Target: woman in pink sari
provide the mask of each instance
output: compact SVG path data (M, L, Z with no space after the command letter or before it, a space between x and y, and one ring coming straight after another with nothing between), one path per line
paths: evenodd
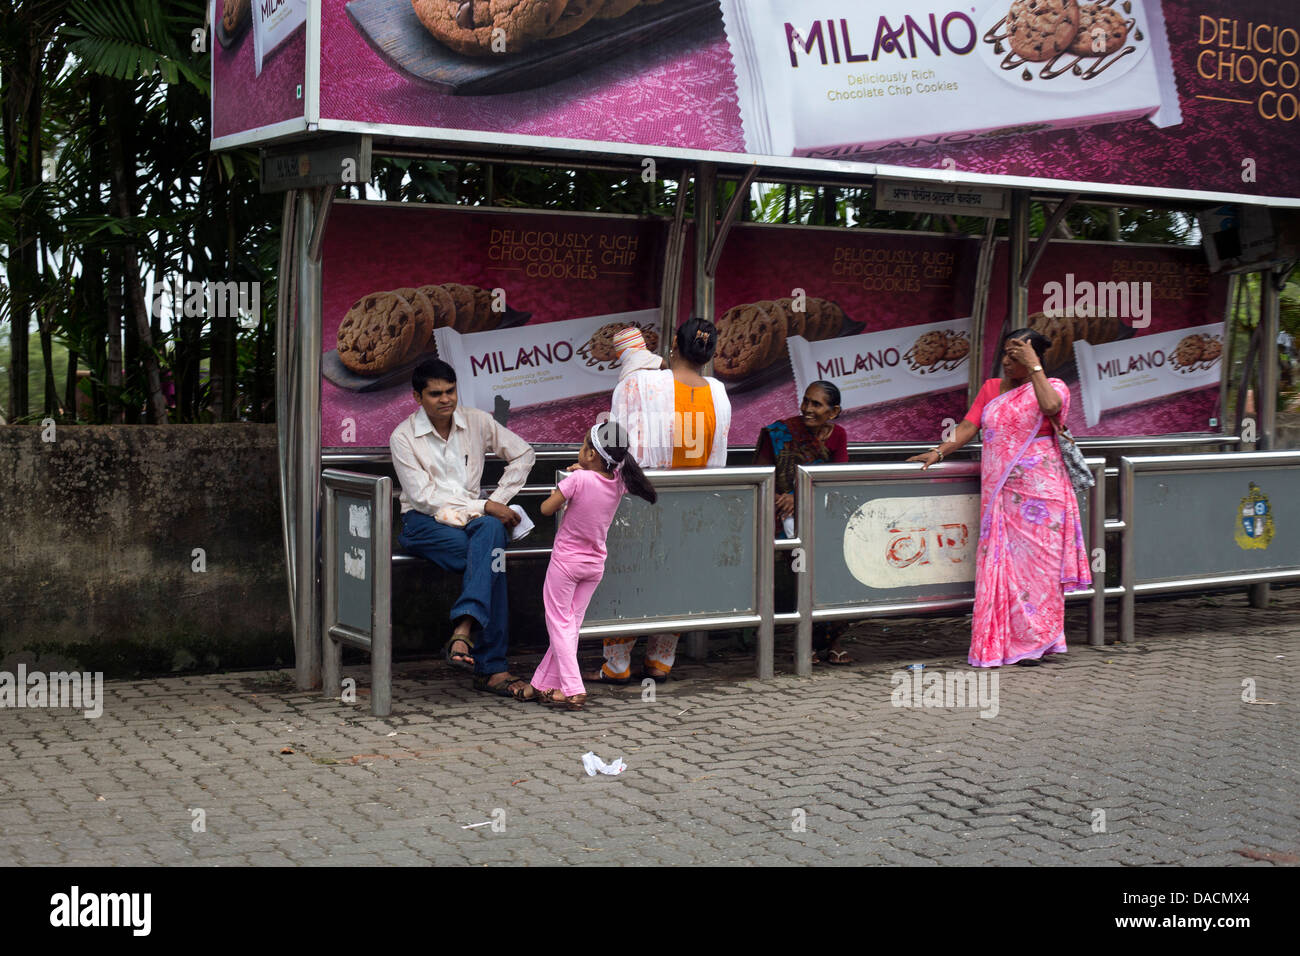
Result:
M974 616L969 663L977 668L1016 663L1036 665L1047 655L1065 653L1064 592L1089 588L1091 579L1076 496L1062 461L1050 419L1066 420L1070 393L1062 380L1046 378L1039 358L1051 344L1040 333L1022 329L1005 338L1002 362L1004 377L987 381L952 439L911 460L928 468L968 442L982 428L980 534L977 554Z

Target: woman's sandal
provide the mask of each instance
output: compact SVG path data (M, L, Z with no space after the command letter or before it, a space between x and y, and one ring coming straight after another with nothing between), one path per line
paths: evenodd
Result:
M594 672L582 675L583 683L598 683L621 686L627 685L631 683L631 677L623 678L615 678L606 676L603 667L598 669Z
M442 652L445 661L454 668L473 673L474 661L471 655L473 644L468 638L454 634L445 644ZM452 650L453 646L458 643L463 644L467 649L462 652L456 652Z
M653 665L644 665L642 673L644 679L651 679L657 684L662 684L669 680L669 672L661 670Z
M587 694L580 694L569 697L561 697L559 689L552 689L545 691L537 691L536 701L544 706L571 711L579 711L585 709Z
M523 678L515 678L501 681L494 685L489 683L491 675L476 675L473 684L474 689L479 691L513 699L517 701L527 702L535 699L536 693L529 681Z

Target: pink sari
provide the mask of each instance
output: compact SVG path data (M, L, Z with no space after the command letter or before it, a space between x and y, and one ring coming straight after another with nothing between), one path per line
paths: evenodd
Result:
M1028 383L990 400L982 414L981 517L970 664L977 667L994 667L1066 651L1064 631L1064 592L1089 588L1091 579L1076 496L1062 462L1055 435L1036 437L1044 421L1032 384ZM1061 419L1066 417L1070 395L1063 381L1048 380L1063 400Z

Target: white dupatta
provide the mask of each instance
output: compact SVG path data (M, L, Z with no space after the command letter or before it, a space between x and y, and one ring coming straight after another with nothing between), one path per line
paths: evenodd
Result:
M629 450L644 469L666 469L672 467L675 412L675 381L671 370L642 370L630 374L614 389L611 412L613 419L629 431ZM731 406L722 383L712 377L704 377L711 390L716 421L711 453L705 466L711 468L725 467L727 459L727 442L731 420Z

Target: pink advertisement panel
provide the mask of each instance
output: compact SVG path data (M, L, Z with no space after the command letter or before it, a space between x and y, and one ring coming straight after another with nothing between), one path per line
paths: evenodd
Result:
M550 0L513 4L469 0L322 0L321 120L491 141L497 136L545 137L634 149L639 146L840 160L1063 180L1276 197L1300 197L1300 167L1289 160L1300 111L1300 6L1280 0L1107 0L1083 5L1072 0L1028 6L1008 0L877 0L826 0L811 6L802 0Z
M821 379L833 381L843 393L842 423L852 441L916 441L940 430L944 417L960 418L965 409L971 311L979 242L970 238L793 227L739 225L732 230L718 269L715 294L721 351L733 340L768 339L772 347L745 349L715 360L715 372L726 384L733 403L732 445L754 445L761 427L798 414L802 386Z
M209 39L212 49L212 139L242 134L304 116L306 0L210 0L212 30Z
M659 299L667 224L659 220L340 202L331 213L323 248L322 445L328 448L385 448L392 429L415 409L410 372L423 358L440 357L456 368L461 402L490 412L531 443L575 443L608 405L621 370L611 339L621 328L639 326L652 350L659 346ZM971 320L979 240L964 237L742 224L733 228L717 271L715 297L719 344L714 373L726 386L733 408L731 446L751 446L763 426L797 414L800 395L810 382L830 379L843 393L841 422L854 442L927 441L964 416L972 355ZM1070 425L1080 436L1154 435L1215 429L1227 279L1210 276L1199 250L1054 241L1036 270L1030 292L1031 325L1050 341L1042 363L1072 389ZM995 254L984 369L991 369L1005 310L1006 243ZM688 243L678 319L691 315L692 257Z
M341 202L332 209L323 246L322 447L386 447L392 428L415 410L410 371L424 358L444 358L456 368L461 402L489 411L532 443L577 443L608 404L620 371L609 344L614 331L632 323L642 327L650 346L658 346L661 253L667 228L661 221L633 218L457 210Z
M1108 437L1218 431L1220 388L1228 277L1211 275L1200 248L1178 249L1143 246L1122 249L1112 245L1053 241L1030 281L1028 302L1031 327L1044 333L1053 344L1042 360L1048 374L1066 380L1071 392L1070 428L1079 436ZM994 364L1006 310L1006 243L1000 243L995 261L984 369L1002 374Z

